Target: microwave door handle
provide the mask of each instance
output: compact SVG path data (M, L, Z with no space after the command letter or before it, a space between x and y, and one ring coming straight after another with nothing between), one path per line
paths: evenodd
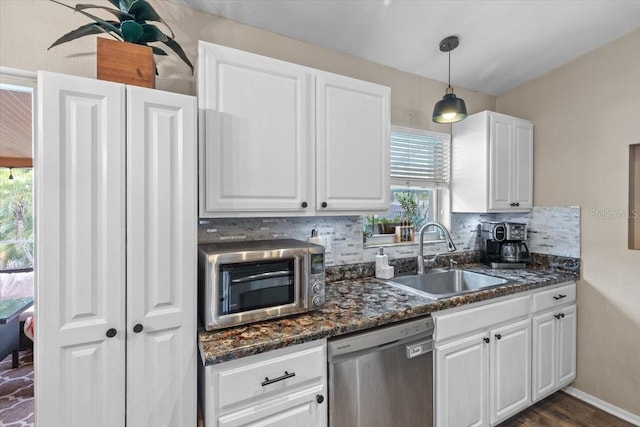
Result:
M291 272L288 270L281 270L283 271L278 271L259 273L260 274L251 275L232 280L232 283L242 283L257 280L269 278L282 277L288 276Z

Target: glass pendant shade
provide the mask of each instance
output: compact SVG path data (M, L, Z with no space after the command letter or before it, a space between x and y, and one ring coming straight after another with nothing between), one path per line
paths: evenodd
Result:
M467 115L466 105L463 99L457 98L455 94L452 92L445 94L444 98L435 104L432 117L433 121L437 123L454 123L463 120Z

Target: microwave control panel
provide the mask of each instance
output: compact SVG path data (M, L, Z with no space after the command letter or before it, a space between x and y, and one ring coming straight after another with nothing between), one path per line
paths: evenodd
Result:
M325 278L324 253L315 253L310 255L310 274L309 281L311 288L311 303L313 307L320 307L324 305L325 297Z

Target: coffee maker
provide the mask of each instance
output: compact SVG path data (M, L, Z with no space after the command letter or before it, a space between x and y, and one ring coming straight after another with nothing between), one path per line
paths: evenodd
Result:
M492 268L525 268L531 257L528 247L526 243L527 237L527 229L526 224L522 223L506 222L483 222L481 225L483 247L485 259L485 263Z

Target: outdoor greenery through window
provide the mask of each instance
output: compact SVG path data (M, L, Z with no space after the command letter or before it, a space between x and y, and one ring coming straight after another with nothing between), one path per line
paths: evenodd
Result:
M441 218L448 209L450 135L422 130L392 126L390 144L391 199L390 204L391 208L389 214L365 217L365 236L370 237L374 235L395 233L395 226L411 226L416 233L424 223L431 221L441 221Z
M20 169L15 168L11 170L12 179L8 179L10 171L3 169L0 175L0 270L11 270L33 268L33 182L33 169L29 168Z

